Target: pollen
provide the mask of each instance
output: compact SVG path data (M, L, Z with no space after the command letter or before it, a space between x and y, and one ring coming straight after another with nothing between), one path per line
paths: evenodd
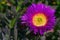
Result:
M42 13L37 13L39 14L35 14L32 19L32 22L34 26L38 27L45 26L47 22L47 19L46 15L45 15Z

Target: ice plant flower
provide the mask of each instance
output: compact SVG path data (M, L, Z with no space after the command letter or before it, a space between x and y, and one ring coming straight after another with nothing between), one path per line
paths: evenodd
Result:
M55 14L54 16L55 10L51 8L51 7L44 4L39 3L37 4L33 4L28 7L24 15L21 16L22 23L27 23L27 25L28 25L30 30L34 32L34 34L40 33L40 35L42 35L46 32L54 28L55 24Z

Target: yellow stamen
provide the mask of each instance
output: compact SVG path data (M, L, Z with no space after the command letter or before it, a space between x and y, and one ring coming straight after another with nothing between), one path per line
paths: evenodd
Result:
M45 15L42 13L37 13L39 14L35 14L32 19L33 25L38 26L36 27L44 26L47 22L47 20L46 15Z

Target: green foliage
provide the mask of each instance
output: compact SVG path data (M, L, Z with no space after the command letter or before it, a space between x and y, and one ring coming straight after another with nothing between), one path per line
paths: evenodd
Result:
M46 4L47 1L47 5L53 6L56 7L55 17L56 16L56 25L54 29L54 32L53 33L48 33L45 35L46 36L46 40L53 40L52 37L55 36L54 40L57 40L58 39L59 35L57 35L58 33L57 33L57 30L60 30L60 1L59 0L57 1L57 0L52 1L52 0L48 0L46 1L46 0L0 0L0 15L2 14L2 16L0 16L0 26L2 28L6 27L7 26L7 28L9 28L10 30L13 29L14 30L13 28L15 28L15 25L17 30L17 34L16 35L19 37L17 39L22 40L23 39L23 40L27 38L27 39L29 39L29 40L40 40L42 36L40 36L39 34L38 35L34 35L33 32L30 31L25 25L22 25L20 23L22 21L20 20L21 15L23 15L26 10L26 8L33 3L38 3L38 2L42 2L43 3ZM4 20L4 22L1 23L1 21L3 21ZM6 33L6 36L7 36L7 33ZM55 2L55 3L52 3ZM12 7L14 7L12 8ZM11 14L13 14L11 15ZM2 17L2 16L4 16ZM19 23L18 22L19 21ZM57 6L57 7L56 7ZM7 15L8 15L8 16ZM17 24L18 23L18 24ZM5 24L5 25L4 24ZM4 25L4 26L3 26ZM16 25L17 25L17 26ZM15 35L14 36L15 36Z

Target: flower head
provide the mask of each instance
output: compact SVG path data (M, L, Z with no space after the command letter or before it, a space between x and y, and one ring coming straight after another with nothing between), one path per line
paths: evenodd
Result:
M21 19L23 22L21 23L27 23L30 29L30 30L34 31L34 34L40 33L41 35L45 34L43 33L46 32L54 28L55 22L55 18L54 14L55 10L51 8L51 7L44 4L37 3L39 4L33 4L28 7L25 13L21 18Z

